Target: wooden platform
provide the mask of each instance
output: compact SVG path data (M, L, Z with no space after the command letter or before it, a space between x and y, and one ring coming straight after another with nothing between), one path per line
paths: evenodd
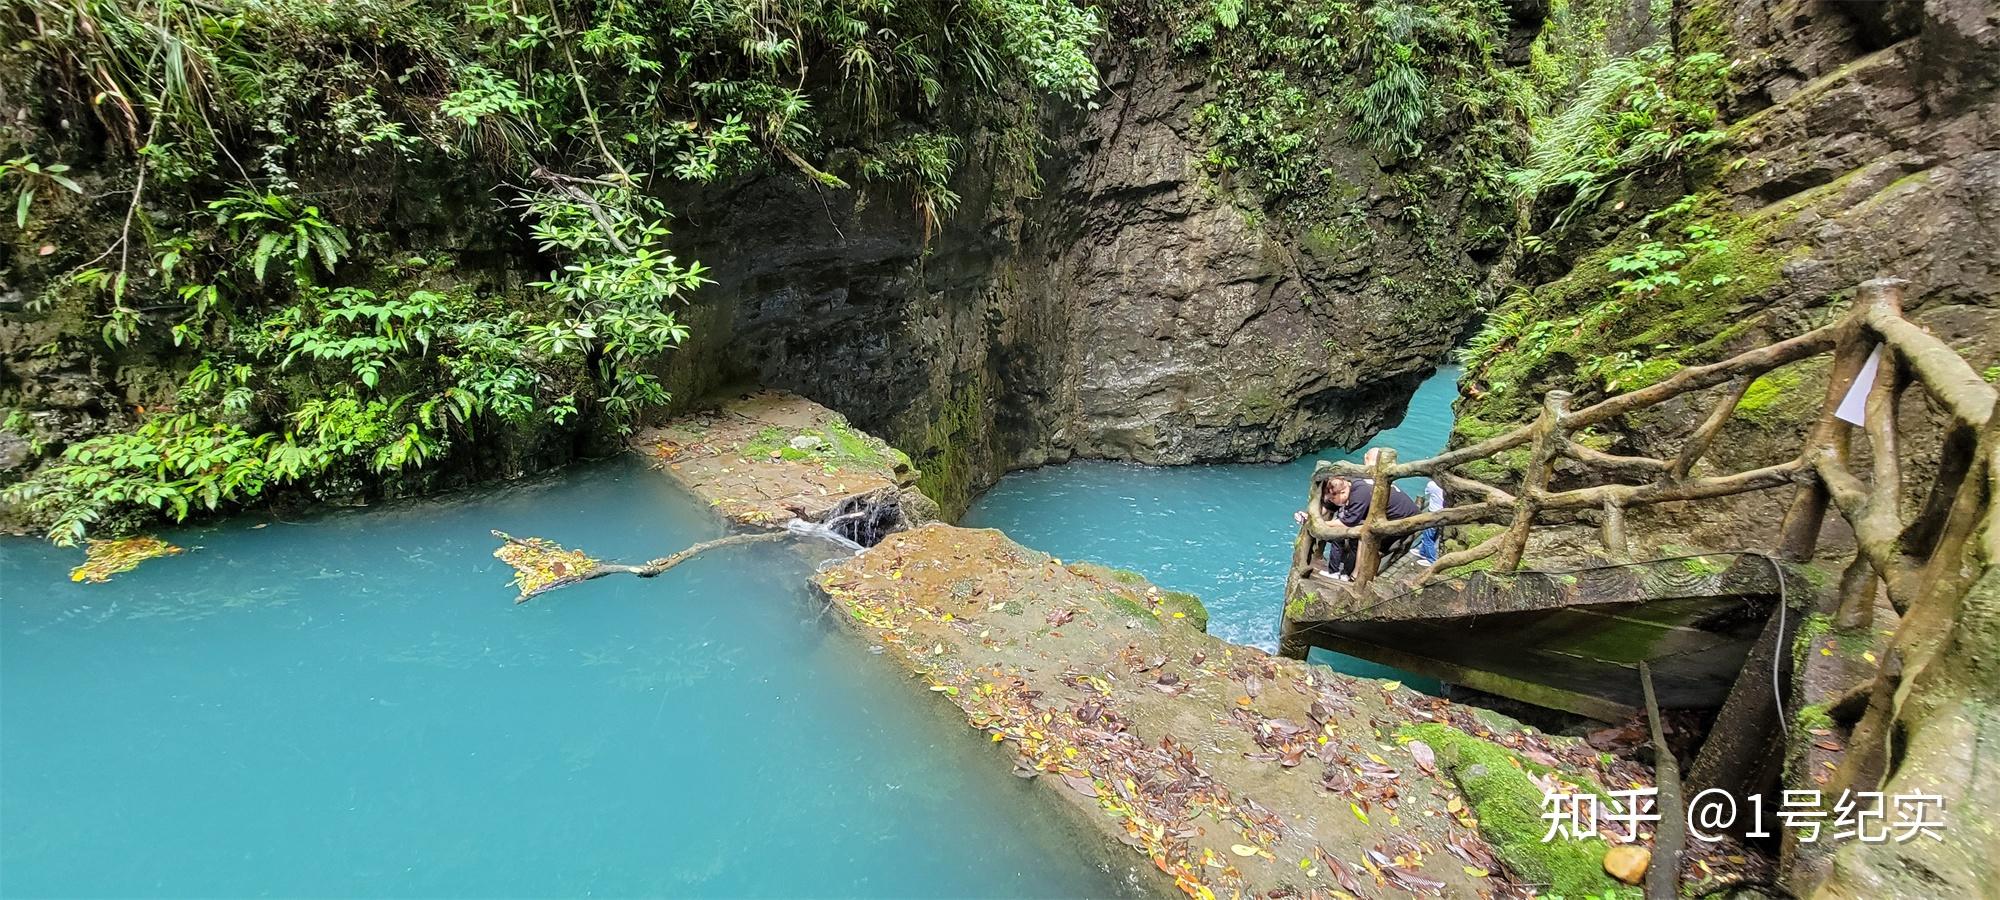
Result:
M1636 665L1643 660L1652 668L1663 707L1705 710L1721 706L1780 594L1780 570L1762 555L1722 553L1693 558L1606 565L1563 572L1474 573L1413 588L1385 577L1365 593L1339 583L1293 577L1289 587L1281 651L1296 657L1317 646L1529 703L1609 721L1621 720L1644 706Z

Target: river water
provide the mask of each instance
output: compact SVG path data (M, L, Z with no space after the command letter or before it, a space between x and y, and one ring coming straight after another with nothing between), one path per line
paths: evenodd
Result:
M1090 840L1053 825L1063 820L944 704L916 702L902 677L819 611L805 557L770 544L717 551L653 580L608 577L516 607L488 529L546 537L612 559L645 559L721 533L708 511L637 461L615 461L524 485L287 522L252 517L164 534L190 550L97 585L70 584L65 573L82 555L26 539L0 539L0 894L231 896L1100 896L1131 891ZM1288 464L1157 468L1085 461L1010 475L975 503L965 524L1001 528L1028 547L1132 569L1205 600L1217 636L1272 648L1295 525L1314 458ZM1440 451L1449 432L1457 372L1448 368L1421 386L1403 423L1375 440L1411 460ZM1315 659L1356 674L1399 676L1395 671L1317 650Z
M1055 827L1050 802L942 703L924 703L892 666L818 612L802 556L766 544L715 552L655 579L605 578L516 607L487 529L548 537L608 558L644 559L720 533L705 509L635 461L573 469L556 479L450 499L323 515L297 524L251 519L165 534L189 553L150 562L103 585L71 585L65 573L82 555L23 539L0 539L0 894L40 895L311 896L1085 896L1123 891L1088 842Z
M1330 450L1285 464L1237 464L1158 467L1098 461L1080 461L1010 474L975 501L961 524L1001 529L1019 543L1065 558L1088 560L1137 571L1158 585L1199 595L1210 613L1209 632L1224 639L1275 651L1286 577L1298 528L1291 515L1303 507L1316 460L1358 460L1362 453ZM1400 425L1380 433L1369 445L1395 448L1404 462L1442 452L1451 430L1460 369L1446 366L1419 386ZM1414 686L1432 690L1436 684L1357 659L1315 649L1312 659L1353 674L1404 678ZM1420 490L1421 480L1403 487Z

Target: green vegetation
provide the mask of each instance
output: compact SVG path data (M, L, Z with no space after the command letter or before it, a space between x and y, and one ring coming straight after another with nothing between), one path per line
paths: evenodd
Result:
M1529 238L1529 250L1545 247L1555 235L1593 209L1618 185L1682 162L1722 138L1717 104L1724 90L1727 62L1719 53L1676 54L1663 42L1593 68L1560 110L1535 124L1528 164L1508 177L1519 197L1547 219L1547 230Z
M1811 613L1801 622L1795 633L1792 651L1794 667L1802 666L1813 645L1831 633L1833 626L1833 618L1825 613Z
M1777 282L1783 259L1770 248L1771 222L1728 211L1711 192L1682 193L1714 173L1710 152L1727 136L1719 106L1728 89L1727 47L1688 40L1678 47L1664 40L1621 58L1605 54L1608 8L1603 4L1559 3L1531 48L1531 72L1544 97L1560 98L1533 118L1526 162L1506 177L1517 206L1524 287L1506 296L1460 353L1477 396L1462 409L1462 422L1516 423L1532 417L1544 390L1561 386L1586 395L1618 393L1653 385L1681 368L1725 355L1732 340L1757 324L1741 310ZM1663 5L1654 6L1655 31L1664 34ZM1478 439L1461 425L1459 442Z
M1638 897L1638 891L1615 882L1603 871L1602 860L1609 846L1601 839L1542 841L1549 827L1542 817L1544 792L1529 775L1548 775L1551 771L1498 744L1468 734L1444 723L1428 723L1402 728L1399 737L1422 740L1433 749L1440 765L1456 778L1479 824L1480 832L1492 846L1496 855L1525 881L1548 886L1552 893L1568 896L1599 896ZM1604 793L1595 783L1579 785L1578 790Z
M1196 117L1214 142L1206 163L1217 173L1241 172L1278 211L1303 222L1336 221L1357 192L1329 167L1326 151L1352 140L1373 149L1388 166L1410 161L1414 175L1452 185L1467 184L1498 199L1510 139L1504 125L1532 102L1518 73L1498 58L1507 28L1505 6L1476 0L1390 1L1361 4L1323 0L1302 4L1225 0L1168 6L1163 12L1179 52L1206 59L1218 94ZM1451 147L1451 155L1416 162L1433 146Z
M919 455L920 464L919 489L938 503L946 519L953 520L962 515L970 504L975 490L975 443L986 431L982 424L986 411L986 389L983 382L954 388L944 410L929 423Z
M162 514L172 518L253 501L284 485L318 494L421 480L498 440L532 443L548 432L617 433L667 396L649 363L688 336L677 307L705 281L703 266L673 254L664 194L675 185L717 182L767 170L797 171L831 189L866 182L911 195L928 229L958 205L950 179L966 161L1031 177L1040 147L1035 110L1040 97L1080 103L1098 87L1088 52L1103 30L1097 10L1066 0L998 0L979 4L836 2L369 0L335 4L299 0L27 0L0 14L0 64L7 92L32 99L28 115L0 129L0 186L15 202L0 237L25 268L8 276L65 329L51 354L76 351L188 373L178 389L145 398L132 428L72 445L7 496L65 544ZM425 247L464 247L437 232L470 226L490 233L502 258L425 258Z
M1522 127L1541 102L1526 74L1502 58L1510 25L1506 5L1490 0L1313 0L1301 4L1269 0L1178 0L1156 7L1157 23L1182 61L1204 69L1214 92L1193 118L1209 145L1200 163L1213 184L1258 227L1272 227L1313 254L1336 257L1364 251L1376 234L1403 234L1428 263L1417 278L1383 278L1375 287L1394 298L1401 322L1461 321L1484 296L1464 255L1468 246L1498 252L1512 215L1506 177L1522 157Z
M1608 243L1585 254L1561 279L1510 295L1460 351L1468 375L1485 389L1461 421L1517 423L1531 417L1543 390L1560 385L1582 392L1621 393L1654 384L1682 368L1728 355L1732 340L1756 324L1755 317L1740 314L1748 302L1778 282L1784 258L1772 249L1766 233L1771 223L1718 209L1713 195L1687 195L1643 217Z
M1692 556L1680 561L1683 567L1693 575L1704 577L1710 577L1718 575L1728 570L1729 566L1710 556Z
M836 419L824 428L791 430L774 427L765 428L741 449L744 456L757 459L773 457L789 460L812 460L831 466L854 466L890 469L912 467L906 454L854 428L843 419Z
M1799 729L1808 733L1831 729L1834 725L1827 706L1823 704L1813 704L1799 708L1795 715L1795 723Z

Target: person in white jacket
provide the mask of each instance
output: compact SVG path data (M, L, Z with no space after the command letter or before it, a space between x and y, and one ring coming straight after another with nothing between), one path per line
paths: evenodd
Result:
M1414 551L1417 561L1424 566L1434 565L1439 555L1440 531L1438 527L1432 527L1421 533ZM1445 505L1445 496L1442 487L1434 480L1427 480L1424 490L1424 512L1431 512L1443 509Z

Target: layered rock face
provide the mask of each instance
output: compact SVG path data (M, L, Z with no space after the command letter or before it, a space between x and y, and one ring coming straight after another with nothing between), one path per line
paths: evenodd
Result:
M1720 24L1738 62L1738 116L1729 146L1749 162L1722 175L1717 187L1740 203L1773 214L1773 242L1795 247L1777 292L1779 301L1835 295L1870 277L1897 276L1912 281L1906 307L1946 339L2000 335L2000 75L2000 11L1982 0L1934 0L1928 3L1834 4L1813 3L1739 4Z
M1605 202L1597 230L1571 254L1573 265L1551 277L1523 276L1524 297L1548 319L1617 293L1604 261L1650 240L1675 240L1675 230L1640 218L1680 197L1697 198L1730 243L1721 303L1675 305L1652 298L1626 303L1627 332L1668 335L1666 345L1585 337L1533 368L1520 389L1500 400L1474 392L1460 404L1462 443L1478 436L1467 430L1530 418L1541 393L1554 387L1575 391L1582 403L1635 385L1608 390L1588 364L1622 351L1650 358L1673 352L1680 364L1706 362L1798 333L1839 315L1858 282L1888 275L1910 281L1904 307L1914 320L1950 343L1982 372L2000 361L2000 13L1981 0L1857 4L1707 0L1678 8L1672 24L1678 54L1718 53L1731 64L1721 110L1726 135L1686 177L1631 187L1617 203ZM1719 470L1736 471L1793 457L1826 394L1824 360L1773 374L1757 384L1706 459ZM1726 546L1766 542L1788 498L1775 491L1687 510L1648 513L1698 544ZM1619 445L1649 454L1674 453L1708 412L1713 400L1695 397L1661 406L1614 429ZM1921 473L1935 462L1936 446L1912 439L1906 470ZM1837 518L1822 546L1832 554L1850 549ZM1525 353L1519 347L1501 353L1496 367Z
M1106 60L1104 106L1048 125L1060 137L1047 158L1040 197L995 201L991 176L969 164L957 183L964 205L932 235L907 199L816 190L783 175L681 203L683 246L714 269L689 313L695 336L669 363L669 382L679 397L693 400L725 385L754 382L795 391L840 411L914 455L928 490L953 514L978 490L1009 469L1086 456L1164 464L1217 460L1281 460L1329 444L1354 444L1399 419L1414 385L1437 365L1465 325L1463 310L1441 320L1418 316L1389 288L1421 266L1413 241L1392 223L1385 174L1360 147L1340 166L1370 212L1371 234L1345 243L1302 239L1267 221L1255 201L1234 196L1197 166L1206 145L1191 121L1207 90L1198 73L1141 50ZM1462 250L1457 257L1468 274L1480 266Z
M1263 219L1253 201L1229 194L1197 166L1206 144L1190 123L1207 90L1200 78L1157 56L1141 54L1113 60L1106 73L1110 104L1093 114L1059 156L1075 161L1039 240L1052 253L1050 292L1072 315L1068 380L1074 385L1059 451L1156 463L1285 459L1326 443L1355 443L1399 417L1414 383L1441 360L1465 322L1423 320L1383 289L1417 265L1410 238L1374 214L1370 239L1349 246L1301 237ZM1340 167L1342 180L1359 187L1364 204L1383 201L1382 173L1364 150L1352 147ZM1461 254L1466 271L1477 267Z
M1722 22L1740 78L1729 150L1748 162L1721 175L1715 187L1763 224L1770 253L1783 257L1782 278L1768 291L1765 335L1780 336L1816 314L1827 315L1864 279L1888 276L1910 281L1904 307L1913 320L1953 345L1979 370L2000 363L2000 58L2000 12L1981 0L1935 0L1929 3L1736 5ZM1813 414L1825 392L1824 368L1810 368L1782 386L1765 409L1795 411L1738 424L1719 461L1750 466L1791 453L1799 446L1799 422ZM1932 471L1936 445L1915 434L1904 450L1915 473ZM1774 524L1782 498L1768 497L1742 517ZM1695 425L1693 411L1672 434Z
M2000 10L1987 0L1846 3L1697 1L1675 9L1673 35L1678 54L1717 53L1730 62L1719 140L1702 167L1636 190L1598 211L1598 226L1572 250L1567 271L1522 279L1528 307L1553 319L1618 294L1605 262L1676 234L1649 227L1642 214L1688 197L1731 247L1719 302L1670 305L1671 291L1628 303L1626 332L1670 334L1665 347L1629 346L1609 337L1586 338L1541 363L1520 366L1519 390L1503 401L1474 394L1461 401L1461 442L1477 437L1473 431L1521 419L1543 390L1567 387L1587 402L1609 392L1592 360L1632 349L1698 364L1802 331L1842 315L1857 283L1884 275L1908 280L1904 311L1991 380L2000 378ZM1853 737L1843 754L1870 743L1847 712L1828 717L1832 681L1873 678L1878 665L1901 667L1892 762L1880 789L1978 797L1994 779L1984 734L1992 733L1995 586L1990 575L1938 624L1905 609L1858 626L1812 612L1791 650L1798 675L1783 708L1799 722L1818 714L1826 728L1792 728L1782 767L1785 790L1815 790L1833 764L1820 753ZM1965 806L1946 839L1901 845L1784 843L1779 881L1790 894L1841 897L1991 895L1996 876L1991 852L1992 817L1974 803ZM1828 367L1822 358L1775 371L1754 383L1703 464L1735 472L1793 457L1826 396ZM1769 547L1791 491L1779 490L1632 517L1631 528L1705 547ZM1710 409L1713 399L1689 398L1619 422L1604 438L1651 455L1675 452ZM1897 450L1909 494L1921 496L1942 452L1915 390L1900 412ZM1817 564L1831 579L1853 551L1841 516L1829 516ZM1895 633L1900 657L1883 650L1843 662L1836 647L1867 647ZM1498 354L1495 369L1532 355L1517 345ZM1866 471L1869 440L1855 435L1856 471ZM1824 732L1841 741L1813 743Z

